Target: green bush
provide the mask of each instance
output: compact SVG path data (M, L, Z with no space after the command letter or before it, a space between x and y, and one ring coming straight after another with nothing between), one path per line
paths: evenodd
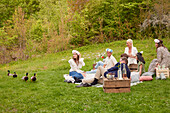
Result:
M1 0L0 3L0 21L0 44L4 46L10 51L16 50L22 49L23 53L35 54L40 53L50 53L55 52L62 51L66 49L72 49L76 47L92 44L98 43L111 42L115 40L121 40L130 38L133 39L158 38L169 38L169 26L168 22L163 22L168 20L168 10L167 1L151 0L58 0L60 1L52 0L20 0L16 1L16 0L11 1ZM156 20L160 21L156 24L153 24L158 21ZM3 53L1 50L1 54ZM153 21L150 23L148 22Z

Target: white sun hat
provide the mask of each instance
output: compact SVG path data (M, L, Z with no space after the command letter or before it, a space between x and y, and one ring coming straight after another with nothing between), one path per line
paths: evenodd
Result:
M155 44L156 43L159 43L161 41L157 39L154 39Z
M81 53L76 50L72 50L72 54L75 53L79 55L81 55L79 54Z

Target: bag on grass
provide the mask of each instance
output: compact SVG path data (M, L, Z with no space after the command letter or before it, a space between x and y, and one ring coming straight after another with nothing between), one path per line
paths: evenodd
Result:
M139 72L131 72L131 83L139 82Z

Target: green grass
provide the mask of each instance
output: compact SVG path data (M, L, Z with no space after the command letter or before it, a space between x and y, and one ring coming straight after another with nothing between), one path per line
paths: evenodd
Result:
M74 84L69 84L64 82L63 74L68 73L70 67L68 61L72 56L71 49L67 51L59 52L60 53L42 55L35 58L24 61L11 62L11 63L0 66L0 112L65 112L94 112L98 113L102 112L106 113L119 112L166 112L166 113L170 112L170 79L164 80L156 80L145 82L136 86L131 86L131 93L112 93L110 94L104 93L102 88L91 87L89 88L84 87L82 88L76 88ZM113 49L113 54L118 61L120 57L120 55L124 52L126 40L116 41L115 42L88 46L77 48L77 50L81 52L82 56L85 60L86 65L81 69L86 71L91 69L95 59L96 62L96 56L100 53L104 52L107 47ZM156 58L156 51L153 40L134 40L134 46L137 47L138 51L144 51L143 55L145 59L146 63L146 70L147 70L152 59ZM34 83L30 81L26 82L22 81L22 76L24 76L26 72L29 72L29 77L31 77L36 71L38 80ZM19 76L16 78L8 77L7 72L8 68L12 72L16 71ZM166 47L170 50L170 39L164 39L164 43Z

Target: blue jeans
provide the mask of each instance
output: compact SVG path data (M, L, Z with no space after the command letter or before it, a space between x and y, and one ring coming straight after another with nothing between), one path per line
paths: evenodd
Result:
M75 71L71 71L73 72L69 72L69 75L73 77L71 78L77 77L75 78L82 79L84 78L82 74Z
M96 70L99 66L103 66L105 64L101 61L97 62L97 63L95 67Z
M89 71L86 71L86 74L96 73L97 69Z
M95 67L95 70L88 71L86 72L87 74L96 73L97 69L99 66L103 66L105 64L101 61L97 62L97 63Z

